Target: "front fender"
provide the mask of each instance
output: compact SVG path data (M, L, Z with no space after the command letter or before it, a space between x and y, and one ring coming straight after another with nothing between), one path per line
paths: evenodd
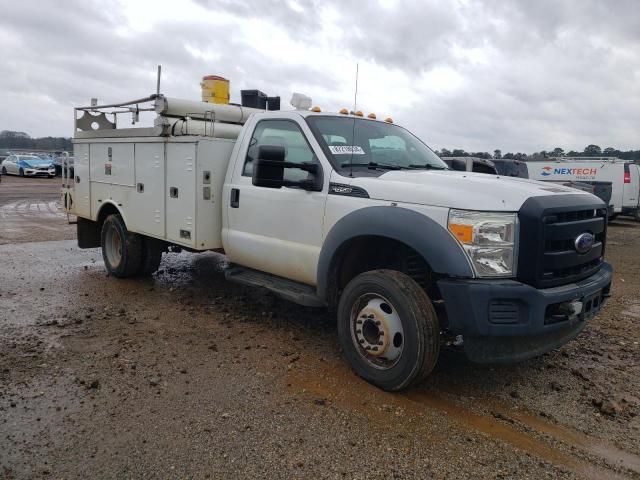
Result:
M415 211L400 207L384 206L374 206L357 210L345 216L334 225L327 235L320 253L317 272L317 290L320 297L327 300L329 279L332 266L341 247L349 241L358 237L367 236L385 237L405 244L420 254L435 273L456 277L473 278L473 272L468 260L459 244L447 230L434 220Z

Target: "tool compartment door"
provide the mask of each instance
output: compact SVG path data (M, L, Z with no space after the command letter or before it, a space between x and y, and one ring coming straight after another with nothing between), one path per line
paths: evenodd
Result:
M83 218L91 218L90 181L90 165L89 144L83 143L78 143L74 145L74 176L69 182L72 190L71 197L68 202L71 206L71 212Z
M134 170L134 143L119 143L95 143L90 145L91 165L91 181L123 186L133 186L135 181Z
M130 221L140 233L145 233L157 237L165 237L165 142L154 142L152 143L135 143L135 185L134 204L130 214Z
M166 183L165 190L166 212L166 236L167 240L186 246L195 247L196 238L195 233L196 199L196 143L171 142L166 144Z

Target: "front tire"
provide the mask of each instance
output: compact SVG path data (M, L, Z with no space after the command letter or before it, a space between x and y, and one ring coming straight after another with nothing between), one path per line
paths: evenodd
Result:
M20 168L19 171L19 175L20 177L24 177L24 172L23 168Z
M342 293L338 308L338 332L341 345L355 373L367 381L386 391L398 391L420 382L432 371L436 364L440 347L439 322L431 301L423 289L410 277L400 272L389 270L373 270L359 275L350 281Z
M101 242L103 258L107 271L112 275L118 278L127 278L137 274L141 264L141 249L142 241L139 235L128 232L124 222L119 214L112 214L107 217L102 227L101 236Z
M7 172L6 167L2 167L2 175L7 175Z

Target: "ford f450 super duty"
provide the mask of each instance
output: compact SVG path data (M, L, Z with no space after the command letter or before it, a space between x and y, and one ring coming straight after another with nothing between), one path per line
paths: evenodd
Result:
M392 122L363 117L350 112L327 113L303 109L288 111L255 109L239 105L184 101L157 94L128 103L76 108L73 177L65 172L62 198L66 211L77 216L78 245L82 248L101 247L106 268L114 278L149 274L158 269L163 252L177 248L195 252L213 250L228 256L227 279L264 288L301 305L329 308L337 317L339 341L354 372L384 390L397 391L423 379L433 370L445 340L461 343L468 358L477 362L512 362L526 359L559 347L579 334L609 295L613 269L604 259L608 208L599 198L575 189L522 179L453 171L416 136ZM140 111L156 112L153 127L118 128L115 119L123 110L137 116Z

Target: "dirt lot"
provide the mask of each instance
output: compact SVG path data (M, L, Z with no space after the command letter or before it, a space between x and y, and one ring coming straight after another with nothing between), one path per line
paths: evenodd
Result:
M148 280L118 280L106 276L99 250L77 250L65 216L56 212L58 180L3 178L0 189L0 478L478 478L640 478L640 224L622 220L610 226L607 256L616 269L612 299L576 341L541 358L512 366L493 367L470 364L459 352L445 351L434 374L420 387L401 394L386 394L354 377L340 354L333 318L321 310L300 308L264 292L228 284L220 272L224 259L216 254L166 254L159 272Z

